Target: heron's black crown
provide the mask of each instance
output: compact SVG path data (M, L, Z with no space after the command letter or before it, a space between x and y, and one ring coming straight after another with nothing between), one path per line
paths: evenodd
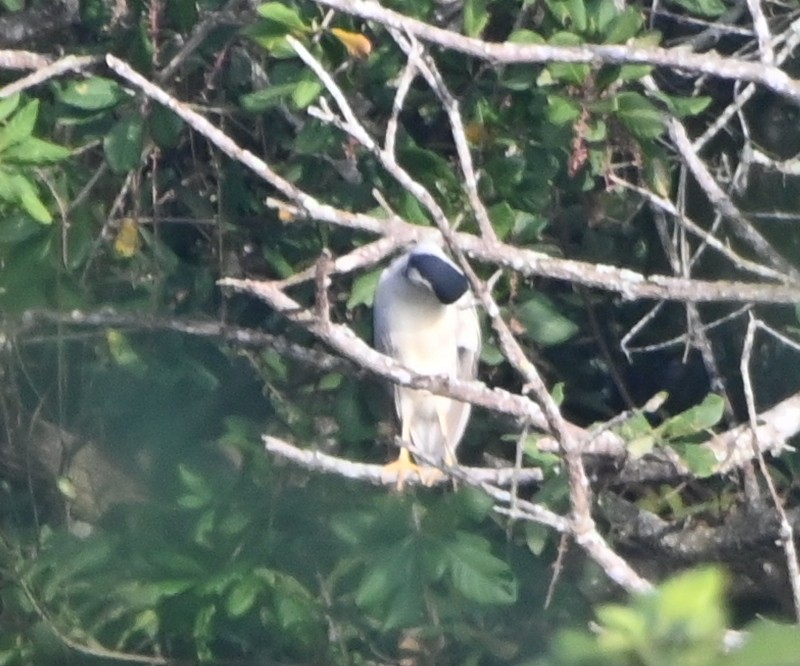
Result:
M439 301L447 305L456 302L468 289L468 281L464 274L445 258L422 252L412 252L408 259L407 270L416 270L419 274L431 288Z

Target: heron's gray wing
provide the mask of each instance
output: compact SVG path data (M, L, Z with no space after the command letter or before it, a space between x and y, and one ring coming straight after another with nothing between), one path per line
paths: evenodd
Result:
M471 380L476 378L481 345L481 332L477 312L472 302L472 295L468 292L463 300L458 303L459 311L459 323L457 345L458 361L457 378L461 380ZM458 446L466 428L471 412L471 404L453 401L448 416L449 443L454 448Z
M374 347L383 354L397 358L397 353L391 333L389 310L390 289L386 282L388 272L392 267L383 271L376 292L373 307L373 335ZM395 407L399 418L400 412L399 396L398 392L400 387L396 384L392 384Z

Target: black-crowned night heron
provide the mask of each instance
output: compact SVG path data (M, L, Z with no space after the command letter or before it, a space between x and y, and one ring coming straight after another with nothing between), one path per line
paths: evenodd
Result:
M417 373L466 379L475 378L481 344L480 327L467 280L461 269L447 257L437 245L426 242L417 245L391 263L381 274L374 301L374 330L376 347ZM395 385L394 390L395 407L401 424L401 440L410 443L426 458L439 465L452 466L456 461L456 450L464 433L470 415L471 405L421 390ZM402 487L405 478L416 472L424 483L431 484L440 474L432 468L422 469L414 464L407 449L403 448L397 460L386 467L387 472L397 472L398 486Z

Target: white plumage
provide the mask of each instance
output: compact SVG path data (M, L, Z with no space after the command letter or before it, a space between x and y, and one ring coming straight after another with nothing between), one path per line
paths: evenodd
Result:
M395 260L382 273L375 296L374 313L375 344L377 348L420 374L444 375L460 379L473 379L476 374L481 342L479 323L466 278L461 270L434 243L421 243ZM456 461L456 450L463 436L470 415L471 405L427 392L395 385L394 393L396 410L401 423L403 441L408 442L436 464L453 465ZM419 469L412 464L405 449L394 464L400 474Z

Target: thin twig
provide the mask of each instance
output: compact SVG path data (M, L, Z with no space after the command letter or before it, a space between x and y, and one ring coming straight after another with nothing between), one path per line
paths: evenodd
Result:
M70 55L39 68L34 72L5 86L0 89L0 98L4 98L27 89L55 77L71 71L81 71L102 62L102 56L78 56Z
M433 59L422 50L418 40L411 35L403 35L400 31L392 30L391 34L407 55L410 63L414 63L440 101L448 117L451 130L464 180L464 186L483 239L488 243L494 243L497 238L487 211L478 193L478 182L458 102L450 92Z
M409 57L405 67L398 81L397 88L393 102L392 112L387 125L384 142L384 150L393 156L395 153L395 145L400 115L407 95L410 89L412 83L417 74L417 69L414 59Z
M750 375L750 364L757 323L751 312L745 339L740 366L744 391L747 407L749 424L753 439L753 448L759 469L769 490L772 501L779 515L781 524L780 539L785 555L789 579L793 597L796 620L800 624L800 565L795 544L793 530L766 464L761 448L758 443L759 433L753 388Z
M670 215L682 226L687 230L701 238L708 245L727 258L738 268L769 279L785 281L786 275L763 264L748 260L735 252L727 245L705 230L676 208L672 201L659 196L646 188L638 186L613 174L608 174L607 178L610 182L635 192L648 200L652 205L656 206Z

